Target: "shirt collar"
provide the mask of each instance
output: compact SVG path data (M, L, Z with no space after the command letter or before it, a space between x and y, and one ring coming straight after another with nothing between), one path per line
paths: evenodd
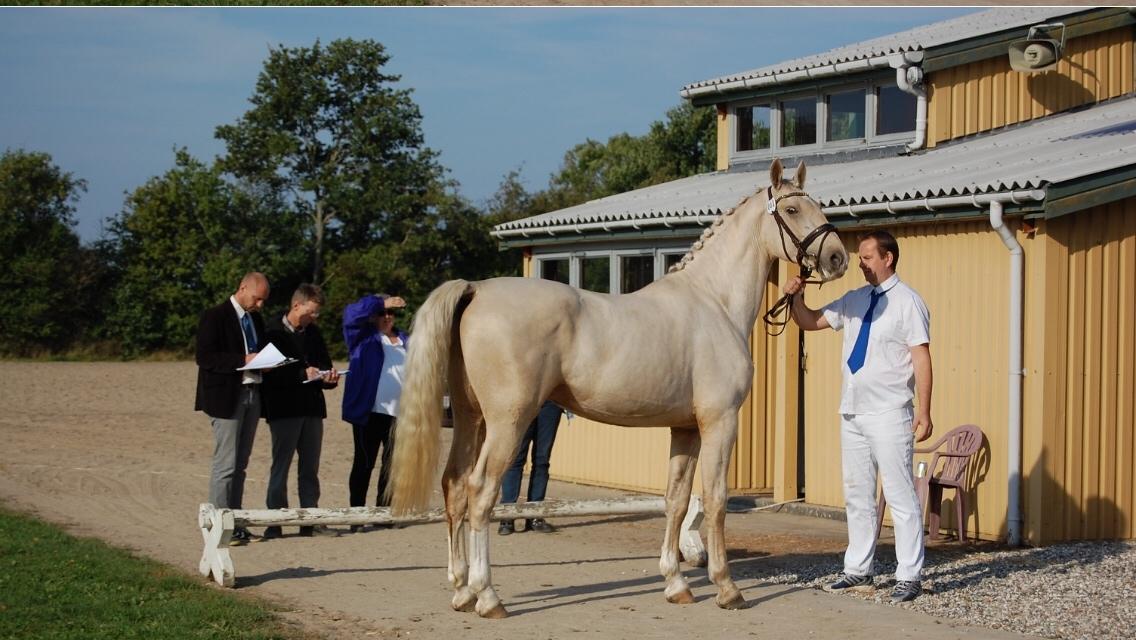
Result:
M239 303L235 297L236 296L230 296L230 301L237 313L239 319L243 318L247 313Z
M298 333L303 332L304 328L300 327L293 326L288 319L288 315L289 314L285 313L282 318L282 322L285 328L289 331L293 333Z
M900 282L898 274L894 274L879 285L874 287L872 291L878 295L884 294Z

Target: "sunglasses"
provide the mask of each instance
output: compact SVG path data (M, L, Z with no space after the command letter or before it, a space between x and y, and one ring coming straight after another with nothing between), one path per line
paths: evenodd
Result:
M389 316L394 317L399 314L399 310L395 309L385 309L379 316Z

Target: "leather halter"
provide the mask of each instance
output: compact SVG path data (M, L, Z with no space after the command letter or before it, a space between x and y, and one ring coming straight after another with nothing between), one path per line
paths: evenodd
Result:
M806 249L819 237L821 238L817 248L822 246L828 235L836 232L836 228L830 223L825 223L812 230L803 240L799 240L785 222L777 206L779 201L791 197L810 197L805 192L795 191L774 197L771 185L767 190L767 212L771 214L778 225L780 238L785 256L791 256L785 244L785 236L787 235L797 249L797 253L795 262L801 266L803 277L807 278L819 265L819 253L809 254Z
M767 190L767 212L772 215L777 224L784 253L787 257L791 255L785 243L786 234L797 249L796 262L801 268L801 275L805 282L816 284L821 282L806 280L819 265L819 250L829 235L836 232L836 228L830 223L820 225L807 234L803 240L799 240L783 219L777 205L780 200L791 197L810 197L799 190L774 197L771 185ZM785 294L762 317L767 326L767 333L772 336L780 336L789 321L790 316L789 312L792 296ZM807 250L819 237L818 253L809 254ZM784 320L776 319L782 312L786 314ZM775 327L771 331L768 327Z

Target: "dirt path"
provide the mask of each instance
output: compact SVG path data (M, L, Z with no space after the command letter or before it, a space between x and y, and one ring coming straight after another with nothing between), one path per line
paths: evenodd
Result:
M734 575L752 607L740 611L724 612L712 604L715 591L702 570L687 570L698 602L684 607L665 603L656 564L663 519L656 517L615 517L557 521L557 533L492 536L493 579L512 616L499 622L451 611L445 573L445 531L440 523L331 538L286 538L232 550L239 590L284 604L289 618L328 637L565 638L797 637L894 638L1020 637L1013 634L955 626L912 611L795 587L757 584L789 556L814 558L838 571L844 524L795 515L729 515L727 539ZM196 369L191 363L0 363L0 403L8 409L0 418L0 438L5 454L0 465L0 501L64 525L75 534L95 536L196 574L202 539L196 527L197 504L206 498L212 439L206 418L191 411ZM322 507L345 506L352 445L349 430L335 417L326 423L322 470ZM250 468L245 507L262 507L269 459L269 431L262 421ZM559 498L610 497L620 492L555 482L549 494ZM334 393L328 406L338 407L340 396Z

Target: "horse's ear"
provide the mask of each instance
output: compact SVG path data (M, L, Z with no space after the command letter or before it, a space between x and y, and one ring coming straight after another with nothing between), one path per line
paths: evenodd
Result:
M779 158L775 158L770 167L770 181L773 189L779 189L781 185L782 179L783 168Z
M795 177L797 188L802 189L804 188L806 176L806 167L803 159L801 160L796 170Z

